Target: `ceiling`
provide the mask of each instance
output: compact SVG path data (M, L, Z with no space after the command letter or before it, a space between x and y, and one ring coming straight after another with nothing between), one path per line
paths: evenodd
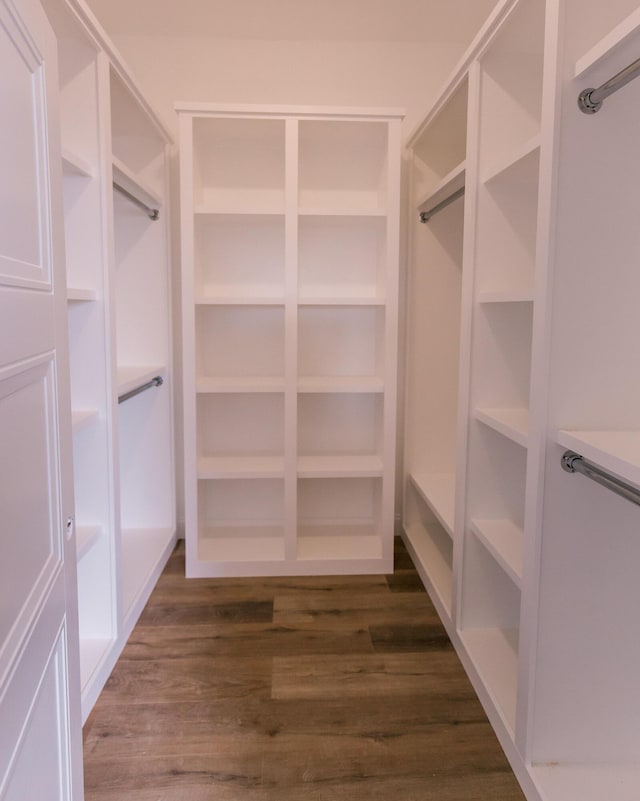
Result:
M197 36L231 39L350 41L423 42L469 42L495 5L497 0L179 0L87 0L90 6L110 35Z

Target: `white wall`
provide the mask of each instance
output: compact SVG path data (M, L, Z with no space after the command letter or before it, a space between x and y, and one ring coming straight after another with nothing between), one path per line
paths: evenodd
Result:
M177 135L177 118L173 108L176 101L282 104L402 107L407 111L403 129L407 135L425 113L465 48L460 42L432 44L409 42L281 41L252 39L231 40L186 36L114 35L113 39L151 103ZM172 161L173 239L175 382L179 526L183 525L181 393L181 350L178 173L177 156ZM400 482L402 451L402 424L399 420L398 477ZM402 376L400 382L399 409L403 409ZM398 481L398 502L401 497Z

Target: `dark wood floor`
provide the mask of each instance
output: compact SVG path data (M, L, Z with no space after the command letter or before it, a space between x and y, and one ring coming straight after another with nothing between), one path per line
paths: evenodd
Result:
M487 801L523 801L523 796L402 543L398 542L393 576L318 578L185 580L182 544L175 551L84 729L86 801Z

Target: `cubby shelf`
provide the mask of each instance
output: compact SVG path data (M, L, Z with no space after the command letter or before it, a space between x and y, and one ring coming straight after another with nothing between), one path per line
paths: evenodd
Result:
M67 288L67 300L71 303L92 302L97 300L97 290L90 288L73 287L69 286Z
M528 409L518 408L478 408L475 412L475 418L504 436L512 440L523 447L527 447L528 441L529 415Z
M228 456L217 456L199 457L198 462L198 479L234 479L247 478L251 479L268 478L280 478L284 476L284 459L278 456L240 455Z
M262 206L249 203L245 205L238 204L234 205L221 202L215 204L211 202L206 204L199 204L194 207L194 215L204 217L208 216L217 217L236 217L245 218L254 216L263 218L268 217L279 217L284 218L284 207L280 205L266 205Z
M298 529L299 533L297 545L297 558L301 560L328 561L380 559L382 555L382 541L380 537L371 535L371 526L338 525L328 526L311 526L299 525Z
M490 166L483 175L483 182L488 185L493 181L507 177L509 172L521 169L527 160L533 164L537 165L540 147L540 134L536 135L513 149L500 159L500 161Z
M425 502L429 506L448 534L453 537L454 525L455 497L455 473L449 473L435 474L421 473L409 476L411 481Z
M338 478L361 477L383 477L383 466L382 459L375 455L324 455L322 456L299 456L297 469L298 477L303 478L321 478L325 477Z
M268 376L253 376L209 377L201 376L196 379L196 390L197 394L218 393L236 393L240 392L255 393L280 393L285 391L285 378Z
M62 155L63 173L88 178L94 177L94 170L92 164L86 159L70 150L63 148Z
M414 522L404 526L404 534L410 552L423 581L435 594L437 603L439 603L446 620L451 617L453 589L452 564L437 544L432 532L425 525L418 522Z
M496 628L465 628L460 631L460 637L484 685L501 715L508 729L513 735L515 731L517 691L518 631Z
M524 536L522 528L509 520L489 520L471 519L470 524L470 529L496 560L518 588L520 588L523 570L523 558Z
M364 306L381 307L385 306L385 299L381 297L357 296L334 296L323 297L300 297L298 301L300 306L338 306L342 307L357 306Z
M604 59L626 44L630 40L637 37L640 27L640 9L637 9L622 21L604 36L582 56L576 62L574 70L574 77L579 78L590 69L596 66Z
M493 290L486 290L478 292L478 303L482 304L515 303L532 303L534 300L534 287L530 288L507 289Z
M247 306L285 306L285 301L284 297L273 297L256 295L230 294L211 294L200 294L195 297L195 305L224 305Z
M318 377L303 377L298 379L298 392L303 394L320 393L384 393L384 379L374 376L320 376Z

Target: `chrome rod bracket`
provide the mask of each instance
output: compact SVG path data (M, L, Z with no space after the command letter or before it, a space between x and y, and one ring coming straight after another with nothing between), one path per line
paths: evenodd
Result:
M578 106L581 111L586 114L594 114L599 111L603 104L603 100L594 102L592 98L593 88L588 88L583 90L578 97Z
M597 465L585 459L579 454L568 449L561 457L561 465L563 470L570 473L579 473L633 503L640 506L640 489L609 473Z
M162 376L156 376L144 384L118 396L118 405L153 387L160 387L164 382Z

